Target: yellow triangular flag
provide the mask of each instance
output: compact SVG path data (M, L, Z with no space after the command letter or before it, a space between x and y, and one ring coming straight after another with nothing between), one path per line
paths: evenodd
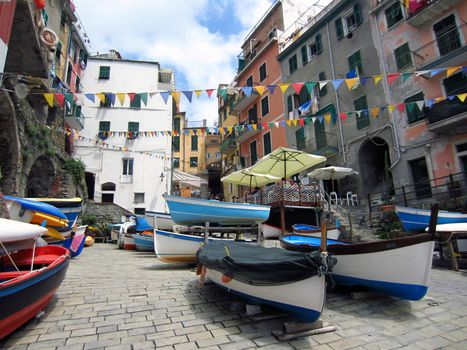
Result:
M358 78L353 78L349 79L345 79L345 82L349 90L351 90L357 82L360 79Z
M376 118L378 115L380 109L379 107L375 107L371 109L371 113L372 117Z
M283 94L284 94L290 85L291 84L278 84L279 87Z
M51 108L52 107L53 107L54 96L53 93L44 93L44 97Z
M253 129L256 130L257 130L257 124L252 124Z
M103 103L105 103L105 94L103 93L96 93L95 96Z
M116 93L116 95L122 107L124 104L126 94L124 93Z
M291 120L287 120L286 123L289 127L291 126L292 122Z
M437 97L439 98L435 98L435 102L438 103L445 100L445 98L443 97Z
M395 108L395 105L388 105L388 109L391 114L394 110Z
M297 125L298 122L295 118L292 122L294 126L298 126Z
M203 90L193 90L193 91L198 98L199 98L201 93L202 93Z
M377 75L375 76L374 77L374 83L376 86L383 77L382 75Z
M467 93L462 93L464 94L458 94L457 97L458 97L460 101L464 102L467 96Z
M453 67L447 68L446 73L446 77L449 77L459 71L462 67L460 66L456 67Z
M179 105L180 99L180 95L181 93L177 91L173 91L172 93L171 91L171 94L173 98L177 105L178 103Z
M223 135L225 131L224 132L224 128L219 128L219 134Z
M255 86L254 89L261 95L265 92L263 91L267 88L264 86Z
M327 113L324 115L325 121L328 125L331 121L331 114L329 113Z
M227 128L229 133L231 133L233 129L233 127L229 127Z

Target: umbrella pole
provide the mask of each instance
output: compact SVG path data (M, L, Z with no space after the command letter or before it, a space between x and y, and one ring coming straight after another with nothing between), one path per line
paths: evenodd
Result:
M284 177L282 183L281 199L280 206L281 227L281 234L284 235L285 233L285 212L284 199L285 189L286 173L287 175L286 168L286 155L285 151L283 155L284 157Z

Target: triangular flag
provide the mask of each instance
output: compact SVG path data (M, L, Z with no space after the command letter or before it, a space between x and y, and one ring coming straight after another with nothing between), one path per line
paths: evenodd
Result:
M167 104L167 102L170 94L167 90L167 92L160 92L160 96L161 96L165 104Z
M207 89L205 90L209 98L210 98L212 94L215 89Z
M457 95L449 95L447 96L448 100L452 101L456 96Z
M300 92L304 84L302 83L293 83L291 84L295 90L296 93L299 94L300 94Z
M411 73L402 73L402 82L405 82L411 75Z
M395 107L395 105L389 105L387 106L390 113L392 113L394 111Z
M130 103L132 103L134 100L136 93L128 93L129 99L130 99Z
M54 99L53 93L44 93L43 95L47 102L50 107L53 107L53 103ZM93 93L92 96L94 96Z
M394 73L392 74L388 74L387 77L387 81L390 86L400 75L400 73Z
M305 87L306 87L310 95L311 93L312 95L315 86L317 85L317 82L307 82L306 84L305 82Z
M379 107L375 107L371 109L371 116L375 118L378 116L380 109Z
M329 81L319 81L319 89L321 90L325 87L328 82Z
M406 103L406 107L408 112L411 113L413 110L415 106L415 103L413 102L409 102L411 103Z
M218 89L218 93L225 101L227 97L227 89Z
M420 101L416 102L417 108L418 106L419 111L422 111L425 103L425 101Z
M106 93L105 96L106 96L106 100L108 100L112 106L115 104L115 94L111 93Z
M300 126L304 126L305 122L305 120L304 119L300 119L299 121L298 119L298 123Z
M335 90L339 90L338 89L343 82L343 79L335 79L337 80L332 80L332 85L333 85ZM321 82L320 83L320 89L322 89Z
M441 73L446 69L443 68L441 69L435 69L431 70L431 77L433 77Z
M193 91L198 98L199 98L203 90L193 90Z
M467 93L462 93L464 94L458 94L457 96L461 102L464 102L467 96Z
M70 107L71 107L74 101L74 97L73 93L65 93L64 96L66 101L69 103Z
M247 97L249 97L251 95L253 88L249 86L244 86L246 87L242 87L242 91L244 92Z
M264 86L257 86L253 87L255 88L257 92L261 95L263 95L264 91L267 88Z
M148 98L148 93L146 92L142 93L137 94L139 95L141 100L144 104L146 106L147 106Z
M426 102L427 107L430 108L431 108L434 102L434 99L428 99Z
M117 98L119 101L122 107L124 105L125 97L126 94L124 93L116 93Z
M343 122L344 121L347 119L347 114L345 113L340 113L340 118Z
M365 86L367 82L370 78L368 77L360 77L360 83L364 86Z
M375 86L378 85L379 81L381 80L383 76L381 75L377 75L373 77Z
M101 103L105 104L105 94L103 93L96 93L95 96L99 99Z
M278 85L281 90L284 95L286 91L290 85L291 84L278 84Z
M275 88L278 86L276 85L267 85L267 87L269 91L271 94L272 95L274 94Z
M397 105L397 107L398 111L402 113L404 111L405 105L404 103L401 103Z
M274 122L269 122L268 125L270 129L273 129L274 125Z
M172 97L176 103L177 104L181 103L180 102L180 94L182 94L178 91L172 91L171 94Z
M331 114L329 113L327 113L324 115L325 121L328 125L331 121Z
M58 105L61 107L63 107L64 103L64 95L60 93L56 93L54 94L55 100L56 100Z
M258 125L256 124L254 124L252 125L254 130L257 130Z
M420 75L424 75L431 72L430 70L423 70L421 71L416 71L415 73L418 78Z
M192 98L193 92L191 91L182 91L182 92L186 98L190 103L192 102Z
M358 78L345 79L346 84L349 90L351 90L358 81L360 79L357 77Z
M88 93L83 95L87 96L85 97L87 98L94 103L95 101L95 94Z

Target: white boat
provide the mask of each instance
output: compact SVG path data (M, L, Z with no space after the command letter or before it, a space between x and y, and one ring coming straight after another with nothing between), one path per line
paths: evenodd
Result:
M255 304L266 304L283 310L305 322L313 322L318 319L324 306L326 283L326 269L322 262L321 253L304 254L289 252L279 248L266 248L259 246L234 243L223 243L217 242L205 245L198 253L198 261L203 267L200 272L205 274L206 278L228 291L238 295ZM330 269L336 260L328 258L328 265Z
M295 234L304 235L308 235L312 237L322 238L321 237L321 228L317 226L310 225L304 224L294 224L292 227L293 231ZM328 239L337 240L339 239L340 231L337 227L330 227L327 231L327 237Z
M276 227L268 224L263 223L260 225L262 234L264 239L269 239L278 238L281 234L281 228Z
M224 202L216 200L207 200L191 197L186 197L167 195L163 195L169 207L172 218L175 223L181 225L203 225L207 222L213 223L217 223L221 225L247 225L252 226L263 222L268 219L270 211L270 206L257 205L246 203Z
M30 249L34 247L34 243L37 246L44 245L43 240L39 245L37 243L41 236L49 231L45 228L40 226L9 219L0 218L0 240L8 252L25 249ZM0 245L0 254L4 254L5 250Z
M196 253L204 241L204 237L165 231L157 229L154 235L154 248L157 258L162 261L168 263L189 263L191 264L196 263Z
M174 224L174 222L172 218L170 213L158 212L146 211L146 214L145 214L148 218L150 222L152 222L155 229L166 230L171 230Z

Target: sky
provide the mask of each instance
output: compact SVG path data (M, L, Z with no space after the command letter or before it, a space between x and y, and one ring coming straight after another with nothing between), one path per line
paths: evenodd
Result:
M241 50L241 45L247 34L271 5L274 0L112 0L74 0L77 12L91 41L91 53L104 53L111 49L119 51L124 59L158 61L162 67L175 69L176 90L216 89L220 83L230 83L235 76L237 65L237 57ZM182 96L181 110L186 112L188 120L208 119L208 126L213 126L217 119L217 99L213 93L210 99L203 93L198 100L195 95L191 104Z

